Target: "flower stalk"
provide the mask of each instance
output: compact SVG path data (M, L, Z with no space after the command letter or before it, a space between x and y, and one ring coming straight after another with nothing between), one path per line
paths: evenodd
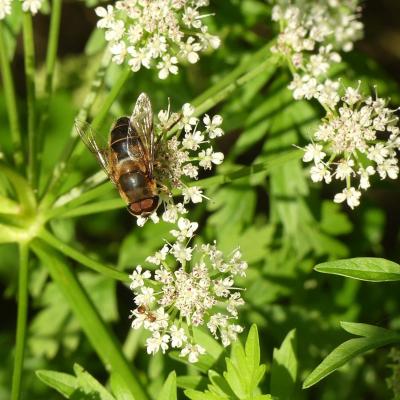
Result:
M2 21L0 21L0 63L3 87L7 110L9 123L10 127L11 139L13 147L13 156L14 162L17 167L21 167L23 163L24 157L22 150L21 132L20 128L17 103L16 100L14 84L11 69L9 57L7 53L7 47L5 41L4 26Z
M25 348L27 320L28 300L28 284L29 252L27 243L21 243L19 247L19 267L18 290L18 302L17 321L16 340L14 366L12 380L11 400L19 400L21 393L21 381Z
M35 131L36 129L36 109L35 76L35 60L34 37L32 21L32 15L24 11L22 24L23 28L24 60L26 85L27 91L27 120L28 142L28 181L34 186L36 185L37 175L37 156L36 151L37 151Z

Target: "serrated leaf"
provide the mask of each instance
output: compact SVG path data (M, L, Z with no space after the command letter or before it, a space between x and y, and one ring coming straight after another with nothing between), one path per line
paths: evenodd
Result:
M271 370L271 394L277 397L281 400L290 400L292 397L297 377L297 371L298 367L296 355L296 349L297 347L295 330L291 330L287 335L279 349L274 349L273 356L273 362Z
M97 396L98 400L116 400L96 379L88 372L82 367L78 364L74 364L74 371L77 377L79 389L84 393L94 397Z
M375 282L396 281L400 280L400 265L394 262L380 258L361 258L356 258L331 261L319 264L313 268L318 272L343 276L355 279Z
M396 334L385 336L373 336L365 338L361 338L351 339L341 344L335 349L312 371L303 384L303 389L309 388L342 366L355 357L366 352L366 351L381 347L386 345L400 342L400 336Z
M231 360L232 359L226 358L227 371L223 375L232 390L239 399L244 399L247 394L245 383L243 379L242 371L237 369Z
M172 371L168 376L157 398L157 399L162 400L176 400L177 398L177 392L176 375L175 371Z
M69 398L74 392L78 386L78 381L76 377L72 375L55 371L47 370L39 370L35 372L37 376L43 383L56 390L64 396L64 397Z

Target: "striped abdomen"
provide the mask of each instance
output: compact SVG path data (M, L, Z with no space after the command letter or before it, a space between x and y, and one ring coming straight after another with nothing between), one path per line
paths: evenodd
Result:
M111 133L110 142L111 155L115 171L115 177L117 181L121 195L125 199L128 204L128 210L135 215L147 215L152 213L158 206L158 199L156 185L154 180L148 176L147 169L144 161L139 158L132 155L141 153L138 149L139 143L133 139L128 143L128 130L130 122L128 117L122 117L117 120Z

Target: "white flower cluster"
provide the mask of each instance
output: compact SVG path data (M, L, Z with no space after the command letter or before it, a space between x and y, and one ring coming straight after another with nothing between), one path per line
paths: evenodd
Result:
M96 8L95 12L100 19L97 24L98 28L105 30L105 38L110 44L110 49L115 63L121 64L127 59L132 71L137 72L141 67L150 68L154 66L159 70L158 77L165 80L169 74L178 74L178 65L179 60L186 60L190 63L196 63L199 59L199 53L208 49L217 49L220 44L219 38L210 34L207 27L201 20L209 15L200 14L199 10L209 4L209 0L119 0L114 4Z
M29 12L33 15L38 14L36 13L40 10L43 3L43 0L22 0L22 8L24 12ZM14 0L0 0L0 21L6 18L7 16L11 14L12 10L12 1Z
M171 113L169 109L160 111L158 115L159 122L155 127L155 131L160 136L164 135L168 128L176 123L177 133L169 139L161 140L156 152L154 175L157 183L165 190L161 190L160 197L164 208L162 219L167 222L174 223L178 220L179 215L187 213L185 205L189 203L201 203L204 197L202 190L197 186L189 186L184 183L188 179L198 179L199 169L209 170L215 165L221 164L224 159L223 153L214 151L210 141L224 134L221 126L223 119L219 114L212 117L206 114L201 120L194 116L195 109L188 103L183 105L181 114ZM182 202L174 204L171 192L177 188L183 196ZM139 217L137 222L140 227L146 222L147 218ZM158 217L156 211L149 218L158 223Z
M145 270L139 265L130 276L131 282L130 288L134 291L136 308L131 311L132 329L143 327L152 333L146 342L147 354L155 354L160 350L164 353L170 348L180 349L180 357L188 357L189 362L197 362L200 355L205 353L205 349L194 340L193 327L206 326L213 336L221 341L224 346L230 345L244 328L235 323L238 317L237 307L242 306L244 302L238 288L234 287L234 276L245 277L248 264L242 260L240 250L235 250L227 259L216 247L215 243L189 246L198 225L182 217L178 222L178 230L171 230L171 234L176 238L175 243L166 245L153 256L149 257L145 260L157 267L152 276L151 271Z
M273 47L272 51L282 54L287 60L295 77L289 86L295 99L316 98L323 104L331 108L340 100L337 96L338 83L325 79L331 64L341 62L341 57L338 51L350 51L353 47L353 42L361 38L363 31L363 24L357 19L360 11L358 0L322 0L317 2L310 0L276 0L272 13L272 19L279 22L281 30L277 40L277 44Z
M381 98L364 97L360 92L360 83L357 88L348 87L336 110L328 114L325 121L318 128L313 137L314 142L305 147L303 161L308 162L315 162L310 172L311 178L314 182L324 181L329 184L333 179L347 182L343 191L335 195L334 201L340 203L345 201L352 209L360 204L361 190L365 190L370 187L370 177L376 174L382 179L388 178L397 179L399 172L397 152L400 148L400 129L398 125L398 118L394 113L398 110L392 110L386 107L386 101ZM356 185L354 180L359 181Z

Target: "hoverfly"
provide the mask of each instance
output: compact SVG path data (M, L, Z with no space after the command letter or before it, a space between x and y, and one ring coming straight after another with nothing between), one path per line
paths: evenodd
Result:
M77 131L85 144L95 156L109 178L117 188L121 196L126 203L128 211L135 216L149 217L159 206L159 189L154 175L155 155L159 143L155 143L152 106L149 97L143 92L137 100L131 117L124 116L117 119L106 141L94 131L89 124L76 123Z

